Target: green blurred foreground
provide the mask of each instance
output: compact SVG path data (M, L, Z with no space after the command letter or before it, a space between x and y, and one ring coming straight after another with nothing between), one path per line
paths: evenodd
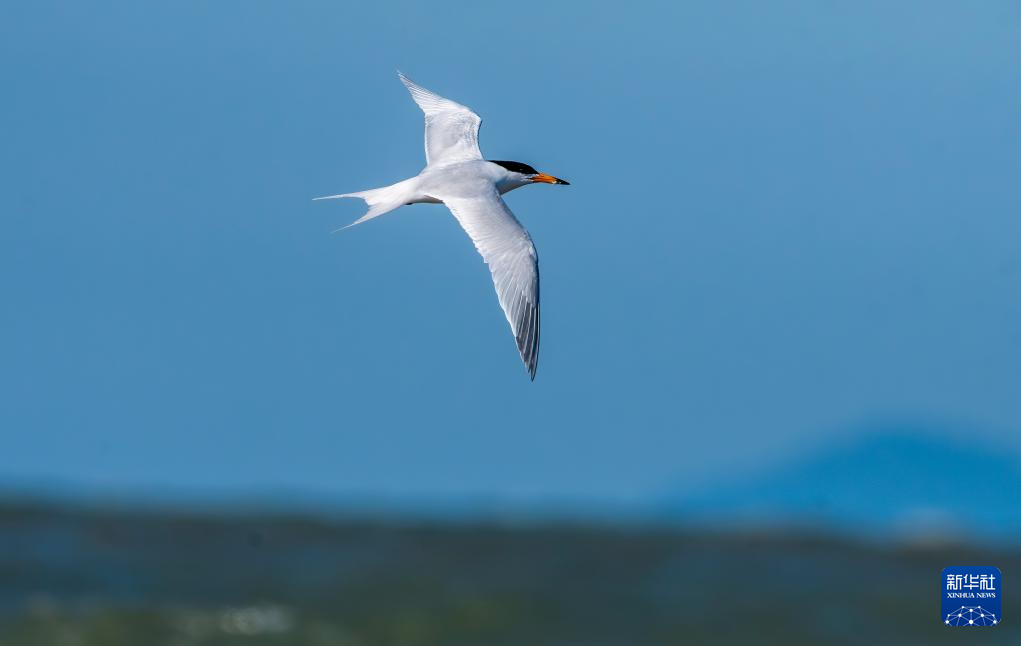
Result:
M1021 558L1019 551L984 551L958 546L876 546L811 535L683 532L666 530L565 526L428 525L378 521L329 521L295 517L71 511L46 506L0 505L0 642L3 646L378 645L477 645L826 644L1021 644L1021 586L1013 583ZM1006 585L1002 624L992 628L947 628L939 620L940 571L948 564L998 565Z

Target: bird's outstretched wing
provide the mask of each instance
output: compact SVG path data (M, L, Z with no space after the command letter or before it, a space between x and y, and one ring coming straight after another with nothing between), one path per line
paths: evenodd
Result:
M468 108L455 102L442 97L418 85L399 72L399 77L425 114L425 148L427 165L436 165L459 161L483 159L478 143L478 135L481 124L481 117Z
M537 365L540 330L539 303L539 278L537 253L529 235L498 194L494 186L477 196L467 197L443 198L444 202L467 233L490 269L499 301L512 330L522 359L530 376L534 380Z

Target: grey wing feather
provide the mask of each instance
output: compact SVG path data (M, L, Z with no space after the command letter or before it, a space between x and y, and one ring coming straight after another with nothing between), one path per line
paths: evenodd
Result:
M476 197L457 197L443 200L470 238L490 269L498 298L515 338L520 355L530 376L534 380L537 367L540 331L539 284L538 257L530 236L494 189Z
M425 148L427 165L436 165L459 161L483 159L478 142L478 135L482 119L477 114L467 107L440 96L418 85L402 74L398 73L401 80L425 115Z

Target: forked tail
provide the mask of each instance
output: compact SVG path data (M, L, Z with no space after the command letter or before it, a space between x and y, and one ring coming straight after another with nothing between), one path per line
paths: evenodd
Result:
M413 183L416 178L412 178L389 186L357 192L313 198L315 200L321 200L345 198L361 198L369 205L369 209L361 218L337 231L342 230L356 225L394 210L401 206L413 201L418 197L415 193Z

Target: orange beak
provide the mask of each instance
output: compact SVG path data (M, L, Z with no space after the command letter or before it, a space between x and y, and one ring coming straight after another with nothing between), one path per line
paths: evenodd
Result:
M531 182L565 185L569 185L569 182L544 173L539 173L531 177Z

